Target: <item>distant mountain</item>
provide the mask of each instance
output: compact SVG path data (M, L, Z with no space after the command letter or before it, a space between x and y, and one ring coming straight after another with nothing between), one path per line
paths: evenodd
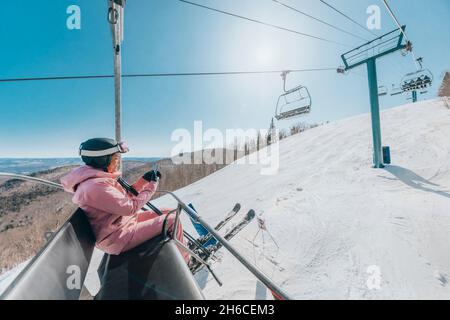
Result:
M0 172L6 172L20 174L28 174L40 171L42 171L70 165L81 165L82 163L81 159L77 157L78 158L0 158ZM144 162L152 162L160 160L162 158L153 157L155 158L147 158L125 157L123 161Z
M29 174L34 172L46 170L63 166L81 164L80 158L0 158L0 171L21 174Z

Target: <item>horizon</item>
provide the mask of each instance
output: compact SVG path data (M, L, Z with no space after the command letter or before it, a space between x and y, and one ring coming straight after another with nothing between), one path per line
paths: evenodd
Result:
M16 160L14 159L79 159L81 162L81 157L0 157L0 160L12 159ZM122 157L122 159L162 159L166 157L136 157L132 156L134 157Z

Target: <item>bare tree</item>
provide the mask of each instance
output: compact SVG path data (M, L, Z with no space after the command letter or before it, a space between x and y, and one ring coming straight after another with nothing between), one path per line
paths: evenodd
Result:
M285 129L281 129L279 132L278 136L279 138L279 140L281 140L287 137L288 136L286 131Z
M438 95L441 97L449 97L450 95L450 72L446 72L439 90Z

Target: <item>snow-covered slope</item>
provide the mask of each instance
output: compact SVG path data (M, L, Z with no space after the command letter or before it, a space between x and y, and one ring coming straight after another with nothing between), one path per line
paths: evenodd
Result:
M0 276L0 295L6 289L19 274L26 266L31 259L30 259L23 262L11 269L6 272L2 273Z
M236 202L242 203L242 212L252 208L266 220L268 230L280 247L279 252L267 233L258 235L255 240L256 248L251 242L258 230L256 220L232 241L239 251L259 266L296 299L375 299L450 298L450 181L450 110L437 100L397 107L381 113L383 144L391 147L392 164L384 169L372 169L372 140L369 114L327 124L286 139L280 142L280 168L278 174L271 176L260 175L260 166L233 164L176 193L187 202L193 202L202 216L213 224L220 220L225 212ZM196 276L208 299L262 299L269 296L255 278L224 250L222 259L214 268L224 284L220 288L209 274L201 273ZM174 202L165 196L155 203L168 206ZM184 220L186 228L192 230L189 221Z

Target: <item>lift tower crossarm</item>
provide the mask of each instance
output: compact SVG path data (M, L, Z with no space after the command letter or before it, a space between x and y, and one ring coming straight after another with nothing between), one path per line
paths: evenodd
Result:
M370 59L374 59L375 60L385 55L392 53L396 51L405 49L409 50L410 42L403 43L404 38L403 31L396 35L400 31L397 29L392 31L370 41L364 44L341 55L341 57L345 66L345 71L352 69L365 63ZM387 50L382 52L383 46L388 46L390 42L395 45ZM370 56L371 50L373 50L374 55ZM402 26L401 30L405 30L406 26ZM379 52L375 52L375 49L378 47ZM387 40L386 37L390 37ZM357 59L361 58L361 60Z

